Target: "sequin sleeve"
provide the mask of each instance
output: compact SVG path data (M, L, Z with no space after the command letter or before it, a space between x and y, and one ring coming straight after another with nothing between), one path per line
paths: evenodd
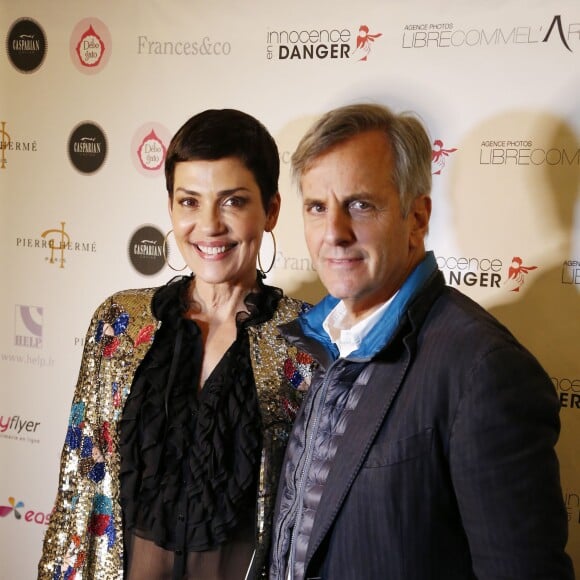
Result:
M263 422L263 445L261 466L259 476L259 487L256 511L257 546L251 572L247 577L263 580L267 579L267 563L270 544L272 522L278 479L289 433L301 403L304 391L308 388L315 365L313 359L285 341L278 329L278 325L289 322L308 309L309 305L298 300L283 296L272 319L250 330L251 358Z
M88 329L61 457L57 496L44 541L38 572L38 580L57 580L68 578L99 580L121 579L123 574L121 524L118 482L119 463L117 426L123 404L131 384L135 369L149 347L157 325L150 312L151 290L122 292L106 300L95 312Z

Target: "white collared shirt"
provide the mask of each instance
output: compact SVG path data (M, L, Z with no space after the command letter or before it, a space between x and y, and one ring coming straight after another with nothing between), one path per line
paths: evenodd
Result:
M382 316L396 295L396 292L392 297L373 312L349 328L344 328L344 321L347 314L345 306L342 300L337 304L324 320L323 324L323 328L337 347L339 351L339 356L344 358L359 348L364 338Z

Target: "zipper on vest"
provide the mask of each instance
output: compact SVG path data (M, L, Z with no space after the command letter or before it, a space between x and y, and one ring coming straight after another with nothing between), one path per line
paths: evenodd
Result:
M278 570L278 577L282 578L281 574L286 556L290 556L290 550L282 551L287 536L287 532L290 527L288 523L295 519L295 515L298 503L298 490L300 479L297 483L294 477L288 480L288 487L294 490L290 507L286 512L277 528L280 532L277 539L275 548L273 552L274 563ZM304 471L304 466L307 447L307 427L314 412L317 400L323 387L324 381L313 395L312 401L305 410L308 416L304 420L304 429L300 437L302 445L302 450L298 458L295 471L299 470L302 463L301 478ZM283 580L286 580L290 578L289 566L286 566L286 571Z
M294 575L294 549L302 518L304 505L303 496L306 480L310 467L312 459L313 444L318 428L329 384L331 380L331 371L337 361L335 361L325 374L322 385L317 394L319 396L318 400L313 401L313 407L310 414L310 419L312 419L312 428L308 436L305 448L303 454L305 457L293 506L289 513L293 516L294 522L290 544L288 552L288 566L286 572L286 576L287 580L291 580ZM305 436L307 432L309 420L305 425Z

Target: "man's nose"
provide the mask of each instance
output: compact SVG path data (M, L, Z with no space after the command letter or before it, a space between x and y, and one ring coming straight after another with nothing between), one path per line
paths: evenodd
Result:
M332 245L344 245L350 243L354 240L354 235L352 227L351 218L348 212L342 208L338 207L329 207L327 210L325 224L325 242Z

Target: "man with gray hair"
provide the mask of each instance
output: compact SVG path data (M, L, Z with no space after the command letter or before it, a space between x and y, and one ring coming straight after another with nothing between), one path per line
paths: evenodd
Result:
M364 580L573 579L572 563L566 554L567 522L554 447L559 433L559 403L551 381L534 357L497 320L459 291L446 286L432 253L424 250L431 210L431 144L425 128L413 114L395 114L378 104L344 106L325 115L305 134L291 160L302 195L305 236L312 260L329 295L301 317L281 328L286 339L313 357L319 366L290 436L277 499L270 573L271 580Z

